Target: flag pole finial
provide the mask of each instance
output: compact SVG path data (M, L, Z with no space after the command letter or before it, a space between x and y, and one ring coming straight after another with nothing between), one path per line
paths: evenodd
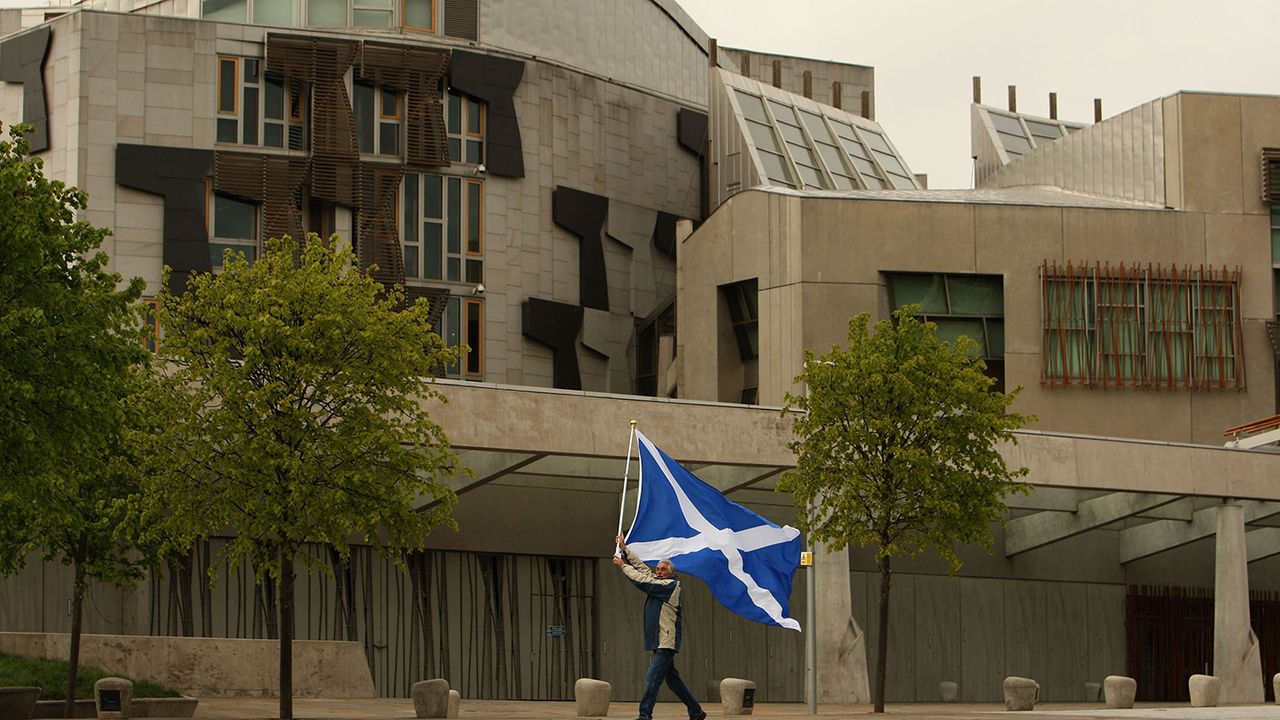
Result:
M638 420L633 419L631 420L630 421L630 426L634 428L638 424Z

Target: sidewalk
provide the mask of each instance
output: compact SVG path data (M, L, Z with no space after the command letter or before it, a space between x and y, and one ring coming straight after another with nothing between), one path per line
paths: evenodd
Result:
M1280 720L1280 705L1192 708L1187 705L1146 705L1130 710L1109 710L1098 704L1044 704L1033 711L1008 714L1000 704L963 704L903 703L888 705L886 716L899 720L991 720L1001 715L1013 718L1059 718L1063 720L1120 719L1143 720ZM409 720L415 717L412 702L405 698L337 699L300 699L294 699L294 716L300 720ZM518 720L567 719L576 717L573 702L463 700L458 720ZM277 698L215 698L200 700L195 720L252 720L277 717ZM756 706L752 716L781 720L857 718L871 720L874 716L869 705L821 705L817 716L808 715L804 704L762 704ZM685 720L684 707L677 703L660 703L655 710L655 720ZM635 718L636 702L613 702L610 708L609 718ZM707 705L709 717L719 716L719 705Z

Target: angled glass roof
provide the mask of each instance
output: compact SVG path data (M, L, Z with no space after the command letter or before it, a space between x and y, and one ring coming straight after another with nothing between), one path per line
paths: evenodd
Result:
M757 161L763 184L803 189L843 190L920 189L915 177L878 124L854 114L736 75L730 75L731 98L746 143Z
M1086 126L1079 123L1073 123L1005 111L987 106L976 105L979 116L987 121L983 123L997 145L1003 150L1008 159L1003 159L1005 164L1014 161L1036 148L1064 137L1068 134Z

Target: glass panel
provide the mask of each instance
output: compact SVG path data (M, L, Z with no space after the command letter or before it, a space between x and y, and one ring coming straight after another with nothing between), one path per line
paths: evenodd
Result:
M482 351L481 343L482 334L481 319L481 306L479 302L471 301L467 304L467 343L470 348L466 360L467 374L480 374Z
M986 356L985 338L983 330L983 322L979 319L939 318L930 318L937 326L937 336L944 341L953 343L962 336L967 337L975 341L977 347L970 350L970 354L977 356Z
M419 251L417 247L413 245L404 245L404 255L405 275L409 278L418 278L418 255Z
M851 124L833 119L832 120L832 124L835 129L838 136L845 139L856 139L856 135Z
M807 142L799 127L784 123L779 123L778 127L785 141L789 143L801 145L807 145Z
M461 101L460 96L455 93L449 93L447 96L447 111L446 115L448 132L457 134L461 132Z
M457 137L448 139L449 155L450 162L462 162L462 147L461 140Z
M259 80L259 64L257 60L252 58L244 58L241 62L243 69L244 82L257 84Z
M988 349L989 357L998 358L1004 357L1004 328L1002 319L991 318L986 320L986 326L988 342Z
M798 125L799 122L792 107L773 100L769 100L768 105L775 118L780 122Z
M390 9L392 6L392 0L353 0L354 7L361 8L375 8Z
M1280 270L1273 270L1273 304L1274 312L1278 315L1280 315Z
M446 223L447 231L447 249L450 254L457 254L461 252L460 227L462 222L461 201L461 181L456 178L449 178L447 185L448 190ZM457 273L451 273L451 279L457 279Z
M1036 136L1055 139L1062 137L1062 130L1056 125L1030 120L1025 120L1027 126L1032 134Z
M282 124L276 123L265 123L263 130L263 145L276 148L282 148L284 145L284 129Z
M838 174L833 174L833 178L836 188L840 190L850 190L857 189L852 178Z
M880 174L873 164L867 160L855 157L850 157L855 167L862 175L879 179Z
M237 86L236 69L237 62L232 59L220 59L218 81L219 85L218 106L218 111L224 113L234 113L236 109L236 90Z
M1017 118L997 113L989 113L993 125L997 131L999 131L1023 136L1024 132Z
M442 210L442 177L435 175L422 175L423 189L423 208L424 217L438 219L443 217Z
M747 94L741 91L735 91L743 116L748 119L754 121L768 124L769 120L763 106L761 99L755 96Z
M441 262L442 258L441 237L442 226L437 223L427 223L423 225L424 239L424 278L439 279L443 276Z
M873 175L862 175L862 179L869 189L876 190L889 188L885 181Z
M1273 228L1271 231L1271 239L1272 257L1274 263L1280 263L1280 228Z
M813 152L807 146L788 144L788 148L791 157L796 163L812 167L818 167L818 162Z
M807 186L817 188L827 188L826 184L820 172L813 168L803 165L798 165L797 169L801 178Z
M406 173L403 180L403 221L402 236L404 241L416 243L418 239L418 175L411 173Z
M247 0L202 0L202 18L230 22L245 22L247 11Z
M345 0L308 0L307 9L307 17L308 25L328 27L347 25L347 5Z
M469 98L466 100L467 114L467 131L472 135L481 133L481 125L482 113L480 104L476 101Z
M461 342L460 332L461 324L460 299L451 297L448 302L445 314L445 325L444 342L449 347L457 347ZM447 372L455 374L460 373L460 365L455 362L447 367Z
M295 0L254 0L253 7L253 23L259 25L292 26L297 25L296 16Z
M384 117L399 117L399 110L398 95L395 91L384 88L380 90L381 106L381 115Z
M893 274L889 277L893 304L898 307L914 304L921 305L923 314L946 314L948 310L943 276L935 274Z
M768 179L791 186L792 180L786 165L781 156L770 153L760 152L758 155L761 161Z
M863 130L862 133L867 145L870 149L892 155L893 151L888 145L883 136L876 132L868 130Z
M242 255L252 264L256 259L256 247L237 244L215 243L209 243L210 260L213 267L223 267L226 251L230 250Z
M875 155L877 160L885 171L891 173L895 173L899 175L908 175L908 172L899 160L894 155L877 151L876 150Z
M1001 132L998 136L1001 142L1007 151L1019 154L1024 154L1032 149L1030 142L1024 137L1020 135L1013 135Z
M482 224L481 220L482 200L480 183L467 182L467 253L479 254L482 250L481 237Z
M806 128L815 141L822 142L835 143L821 116L801 110L800 113L801 118Z
M403 24L410 27L428 30L433 29L433 0L404 0L403 11L404 15Z
M890 174L889 179L895 189L917 189L913 179L905 176Z
M870 155L862 144L856 140L850 139L842 138L842 144L847 153L853 157L860 158L866 160L870 160Z
M397 122L381 122L380 127L379 154L386 155L399 155L399 138L400 124Z
M354 9L352 15L352 25L356 27L369 27L380 28L391 27L392 14L388 11L378 10L370 10Z
M255 205L237 200L226 196L214 195L214 236L223 239L234 239L255 240L257 236L257 214Z
M359 151L363 153L371 153L375 152L374 143L374 89L367 85L358 83L353 86L353 109L355 120Z
M946 280L951 314L970 315L1003 315L1003 295L1002 278L961 275L947 275Z
M243 140L245 144L252 145L258 144L258 126L259 110L258 106L259 90L254 87L244 87L244 111L243 116L245 120L243 130Z
M774 152L778 152L779 148L776 138L770 126L752 122L748 122L747 126L751 136L752 141L757 148Z
M483 261L473 258L466 261L466 282L471 283L483 283Z
M284 119L284 91L282 82L276 78L266 78L263 88L263 116L268 119Z
M466 157L465 162L469 164L479 164L483 161L482 154L483 143L478 140L468 140L466 143Z
M238 121L231 118L218 118L217 122L216 139L218 142L229 143L238 143Z
M830 145L822 144L818 144L818 150L828 170L837 173L845 172L845 167L843 159L843 155L838 148Z
M447 272L447 279L451 281L460 281L460 259L456 257L449 257L446 262Z

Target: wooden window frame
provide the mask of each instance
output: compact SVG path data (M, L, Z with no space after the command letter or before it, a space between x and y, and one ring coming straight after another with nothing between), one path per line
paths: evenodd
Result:
M422 33L436 34L435 22L437 10L436 0L427 0L430 4L430 18L431 26L426 28L409 24L405 19L407 15L405 11L405 6L408 0L401 0L400 5L400 28Z
M240 117L240 90L243 84L240 73L241 57L218 55L217 97L218 115ZM223 110L221 106L222 78L223 69L226 62L232 63L235 69L232 74L234 86L232 93L233 107L231 111Z
M378 94L377 98L378 106L379 121L393 121L400 122L402 115L402 94L398 91L392 91L391 93L395 99L394 104L394 113L388 116L384 111L385 105L384 100L384 96L390 89L375 84L373 87L377 90Z
M468 350L461 363L461 375L465 378L484 378L483 338L484 332L484 305L482 300L474 298L463 299L463 306L460 315L460 323L463 327L459 329L459 335ZM479 318L478 327L479 338L471 338L469 330L469 311L473 306L477 309ZM467 368L467 363L472 353L476 354L478 371L470 372Z
M467 246L463 253L465 257L475 257L484 258L484 206L485 202L484 181L477 179L466 179L463 184L464 200L465 205L463 214L466 219L463 221L465 230L463 241ZM470 197L469 188L473 185L478 187L479 208L477 214L477 220L479 224L476 234L479 244L479 250L472 252L469 247L470 223Z

